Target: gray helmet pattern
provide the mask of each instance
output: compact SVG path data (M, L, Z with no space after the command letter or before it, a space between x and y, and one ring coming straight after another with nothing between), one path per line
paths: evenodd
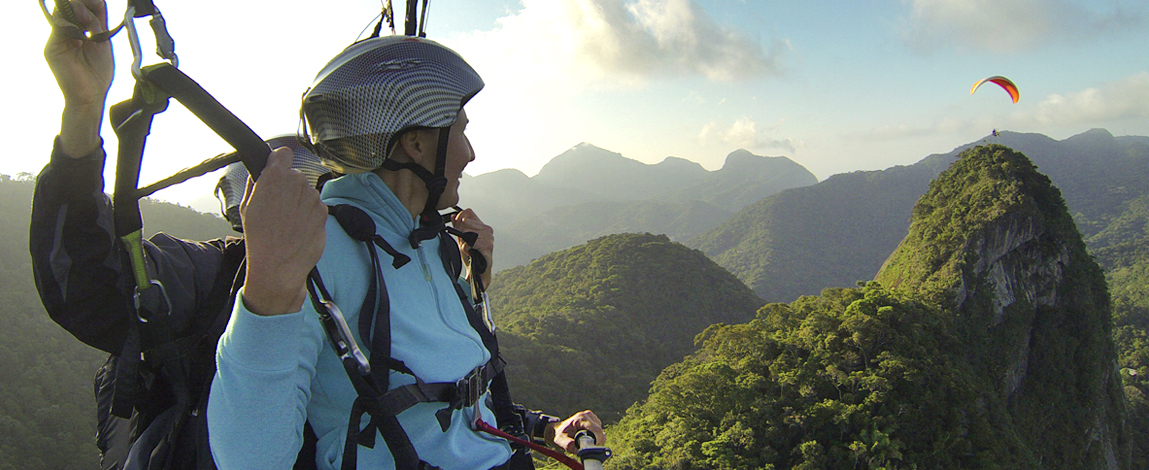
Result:
M398 135L412 129L448 127L455 122L461 109L484 85L476 71L455 52L433 41L409 36L390 36L369 39L353 44L326 65L303 98L301 114L310 142L325 165L343 174L371 171L381 167Z
M240 162L235 162L227 166L215 189L215 196L220 202L223 215L237 232L243 232L239 212L239 206L244 194L249 173L244 165ZM312 187L318 186L320 178L332 171L322 165L318 157L300 143L296 135L285 135L276 137L266 141L270 148L287 147L293 151L293 157L292 168L299 170L305 176Z

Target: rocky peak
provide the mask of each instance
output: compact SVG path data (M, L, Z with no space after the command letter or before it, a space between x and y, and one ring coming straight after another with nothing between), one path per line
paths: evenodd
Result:
M1116 359L1109 333L1111 326L1109 296L1102 271L1089 255L1057 188L1022 154L1004 146L993 145L965 150L954 164L931 183L929 191L918 200L908 234L874 279L885 286L938 303L951 313L955 331L967 348L957 354L987 381L987 402L1003 403L1019 436L1048 468L1117 469L1128 455L1128 445L1121 422L1125 413L1120 383L1115 375Z

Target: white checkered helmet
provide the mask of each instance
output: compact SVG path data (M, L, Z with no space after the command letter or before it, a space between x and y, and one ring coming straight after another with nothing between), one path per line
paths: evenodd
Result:
M422 128L445 128L454 124L462 107L485 85L476 71L455 52L431 40L409 36L388 36L363 40L348 47L325 66L303 98L301 117L309 141L324 165L342 174L368 172L382 167L398 136L407 131Z
M235 162L227 166L215 189L215 196L220 202L223 215L237 232L243 232L239 210L239 206L244 194L249 173L242 162ZM285 135L275 137L266 141L270 148L286 147L292 150L293 154L292 168L297 169L307 177L309 183L314 187L318 187L321 180L326 180L333 176L330 170L322 165L318 157L300 143L297 135Z

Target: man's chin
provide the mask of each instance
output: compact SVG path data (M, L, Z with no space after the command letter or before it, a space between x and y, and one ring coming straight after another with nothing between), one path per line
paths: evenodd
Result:
M459 196L456 194L446 194L446 193L442 195L441 194L437 207L438 210L442 210L450 208L458 205L459 201Z

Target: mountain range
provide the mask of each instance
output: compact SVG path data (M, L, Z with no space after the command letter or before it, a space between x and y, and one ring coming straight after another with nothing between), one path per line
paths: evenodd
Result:
M996 143L1021 151L1061 189L1072 216L1091 249L1101 249L1113 239L1094 238L1127 210L1131 202L1149 193L1149 137L1115 137L1103 129L1095 129L1059 142L1043 135L1006 132L960 147L949 153L930 156L915 164L882 170L835 175L815 185L784 191L748 206L708 232L685 243L699 249L738 276L767 301L790 301L801 295L812 295L827 287L847 287L872 278L909 229L909 212L921 194L928 189L929 182L955 161L958 154L977 145Z
M721 170L708 171L698 164L681 158L669 157L656 165L645 164L583 142L555 157L532 178L513 168L471 177L466 175L460 186L460 199L474 209L486 223L496 227L499 246L495 271L524 264L544 254L574 246L605 235L628 232L665 234L672 240L682 241L691 238L720 223L736 211L778 191L816 183L816 176L786 157L761 157L742 150L729 153Z

